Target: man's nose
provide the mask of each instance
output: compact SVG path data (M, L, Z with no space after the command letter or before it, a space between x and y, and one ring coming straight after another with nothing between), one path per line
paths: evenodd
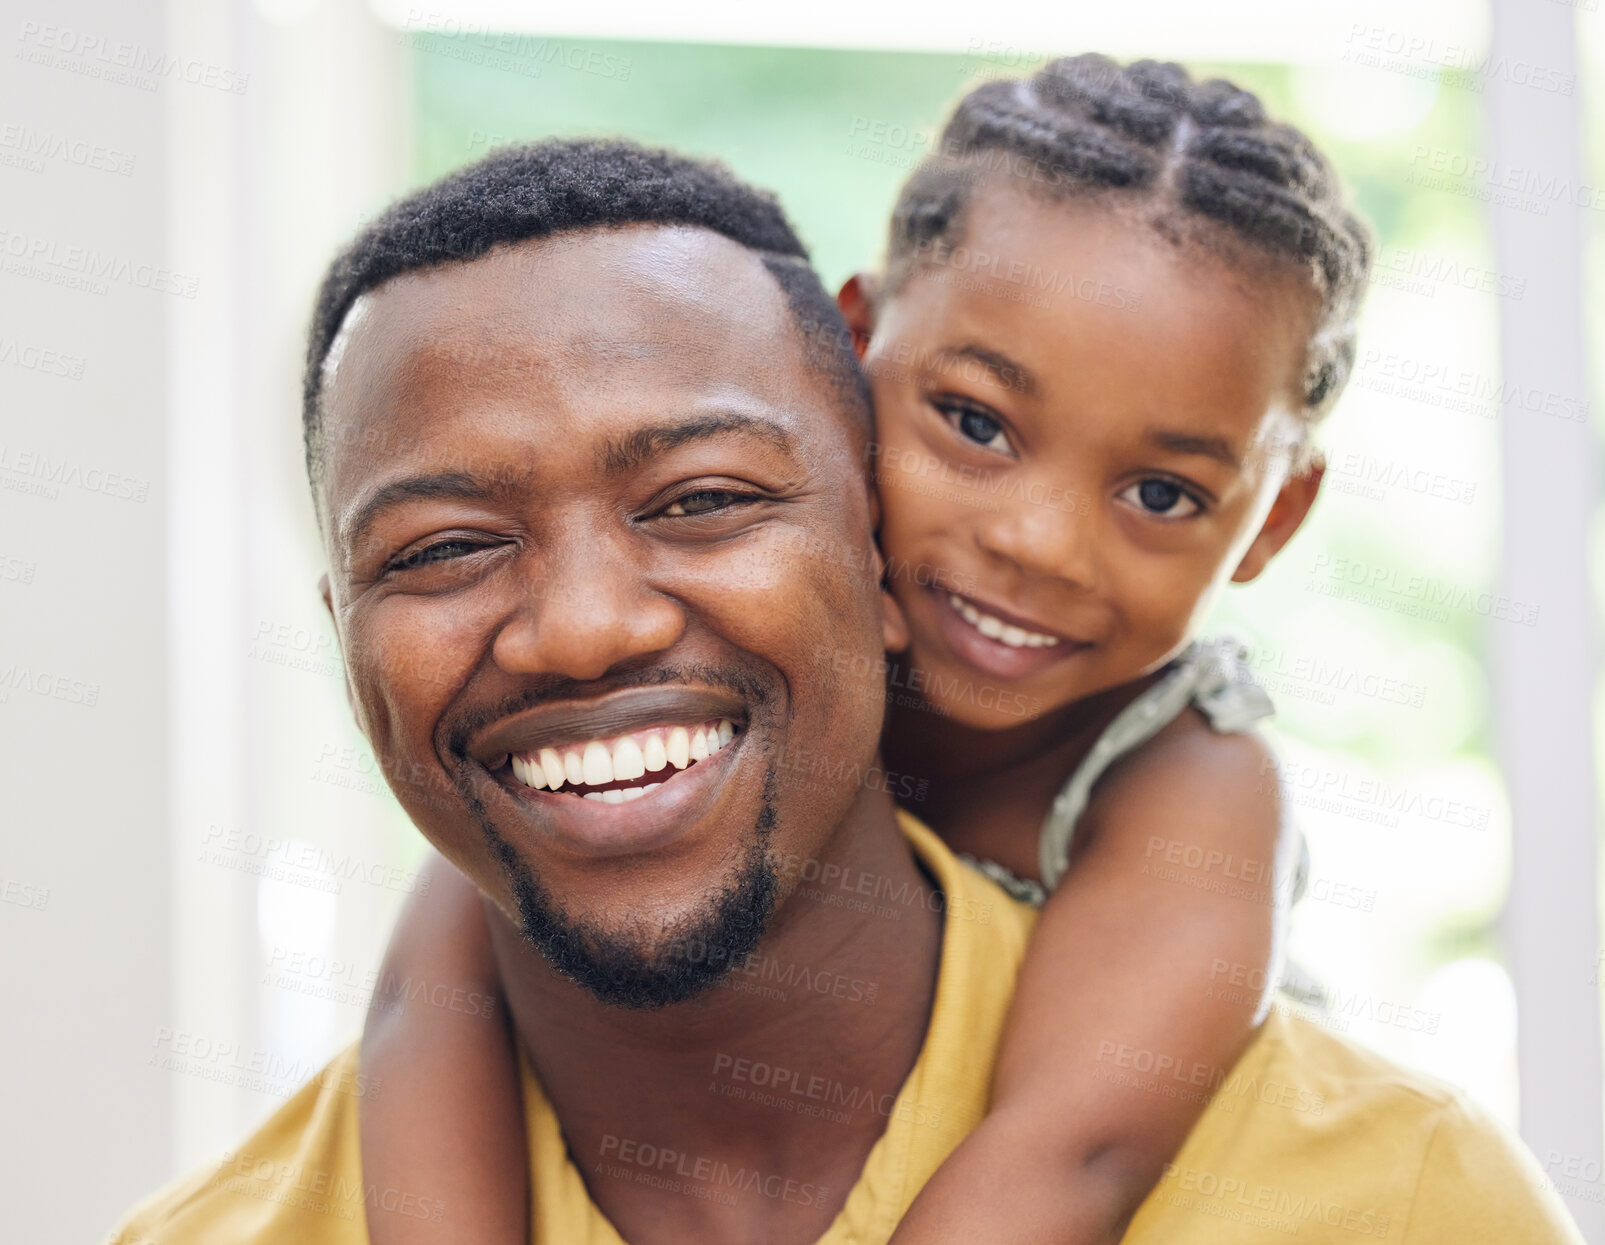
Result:
M990 555L1014 564L1023 572L1034 577L1057 579L1078 590L1089 591L1096 586L1098 575L1097 534L1098 517L1096 509L1085 494L1073 493L1067 500L1051 504L1020 499L979 524L975 540Z
M504 623L493 644L493 660L508 673L560 674L576 680L598 679L619 662L670 648L685 629L684 607L647 584L635 560L624 550L593 543L575 542L566 550L545 558L525 581L525 595L515 613Z

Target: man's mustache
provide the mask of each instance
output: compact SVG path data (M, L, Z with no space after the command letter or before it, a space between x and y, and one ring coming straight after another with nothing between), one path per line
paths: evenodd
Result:
M635 662L635 669L626 664L597 680L578 680L562 675L532 675L524 687L493 704L467 709L453 722L446 738L449 755L466 761L469 741L491 724L551 702L593 699L628 688L646 688L677 684L715 689L736 695L749 705L754 715L773 698L769 685L749 670L731 664L679 663L672 665L642 665Z

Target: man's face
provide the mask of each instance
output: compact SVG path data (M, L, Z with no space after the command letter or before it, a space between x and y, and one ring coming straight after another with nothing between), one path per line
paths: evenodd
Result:
M746 950L784 893L771 860L824 854L861 789L814 776L862 772L874 755L884 700L845 683L834 671L879 655L884 640L859 442L824 376L809 368L782 293L754 254L710 231L640 226L581 232L505 248L479 260L401 276L363 298L348 318L325 381L323 498L330 558L328 597L346 660L354 710L401 803L422 831L566 972L613 1002L673 1002L705 983L671 951L689 937ZM782 761L804 751L818 759L807 769Z

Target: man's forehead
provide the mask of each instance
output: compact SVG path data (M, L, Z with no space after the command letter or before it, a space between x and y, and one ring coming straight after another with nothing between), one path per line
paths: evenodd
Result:
M699 228L634 225L572 232L505 246L477 259L401 275L358 300L328 352L332 369L324 375L322 435L327 460L349 443L371 448L389 439L379 426L392 423L402 408L423 405L439 410L483 398L525 405L561 395L633 392L639 400L725 384L806 404L813 375L782 291L756 254L719 234Z
M674 411L755 405L788 412L790 422L809 408L832 408L828 381L809 366L784 294L756 254L711 231L681 227L631 226L570 233L500 248L479 259L404 275L363 297L348 316L330 352L335 372L325 377L323 430L329 502L372 476L430 452L422 442L453 445L458 455L494 422L561 419L583 436L626 436L636 418L660 421Z
M328 354L334 372L324 383L336 389L340 373L368 370L365 360L384 367L398 352L491 358L527 349L576 350L579 359L601 363L652 356L677 343L682 347L771 339L786 313L784 296L755 253L720 235L700 228L635 225L572 232L501 246L474 260L403 274L357 300Z

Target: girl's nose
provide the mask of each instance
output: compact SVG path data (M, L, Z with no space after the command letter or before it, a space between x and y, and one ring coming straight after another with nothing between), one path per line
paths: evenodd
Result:
M977 528L976 542L988 554L1015 564L1022 572L1033 577L1057 579L1080 591L1091 591L1097 582L1097 517L1086 494L1071 494L1068 499L1052 505L1024 500L1006 504L1002 510Z

